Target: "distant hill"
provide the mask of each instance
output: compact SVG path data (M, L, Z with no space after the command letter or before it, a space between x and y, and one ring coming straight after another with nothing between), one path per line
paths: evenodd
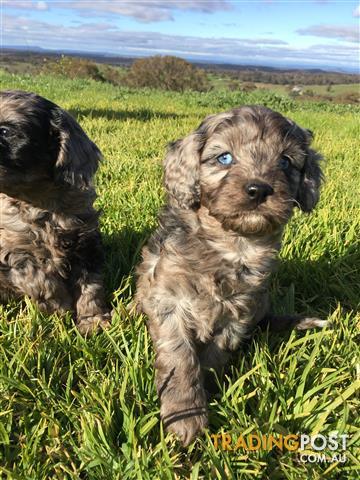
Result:
M139 56L120 56L109 53L91 53L82 51L66 50L68 49L54 51L35 46L30 46L19 45L15 46L2 46L2 54L11 53L40 53L45 54L50 57L58 57L62 55L69 55L75 57L90 59L99 63L104 63L112 65L125 66L131 65ZM295 68L291 67L281 67L257 65L220 63L216 62L204 62L194 61L186 59L200 68L208 69L239 71L252 71L275 72L283 73L290 72L305 72L317 74L324 73L331 73L349 75L359 75L356 73L345 72L339 69L330 68L326 69L314 68L310 68L299 66Z
M250 84L245 88L252 88L252 84L267 84L287 86L298 86L323 85L327 86L345 84L356 84L360 82L360 75L333 71L328 71L317 68L281 68L265 66L243 65L200 62L191 62L198 67L207 71L209 75L217 78L220 85L235 89L240 87L238 82ZM12 73L24 73L35 74L42 70L45 64L55 61L63 56L85 59L100 65L115 67L118 73L120 67L127 70L138 57L116 56L118 55L81 52L64 50L56 52L38 47L21 46L3 47L1 52L0 67Z

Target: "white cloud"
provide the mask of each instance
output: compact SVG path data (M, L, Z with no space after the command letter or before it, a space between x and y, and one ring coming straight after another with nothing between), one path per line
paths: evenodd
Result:
M356 17L360 17L360 5L358 5L353 11L353 16Z
M358 26L348 25L343 26L339 25L315 25L300 29L296 30L300 35L304 35L315 36L334 39L338 39L347 41L352 42L359 42L359 30Z
M22 9L33 9L44 10L50 8L58 8L75 11L83 16L89 17L94 16L98 17L100 16L119 15L132 17L141 22L146 23L160 21L173 20L173 11L178 10L196 11L210 14L219 11L230 10L232 7L228 0L203 0L199 1L179 0L171 0L167 1L155 0L142 0L141 2L132 0L70 0L66 1L62 0L54 0L50 2L30 0L2 0L2 4L7 7Z
M46 10L48 9L48 5L46 1L24 0L1 0L1 6L19 9L32 10Z
M26 45L54 49L108 53L120 55L140 55L169 54L206 61L218 61L252 64L275 65L280 64L297 65L307 64L317 67L335 65L347 68L357 69L357 48L355 44L315 45L305 48L293 47L278 39L231 38L215 37L201 38L193 36L167 35L155 32L129 31L122 31L115 26L107 23L89 23L72 26L56 25L41 21L37 21L24 17L17 17L10 15L3 15L3 37L4 45Z
M36 4L36 8L39 10L47 10L48 8L48 6L46 2L44 1L38 1Z

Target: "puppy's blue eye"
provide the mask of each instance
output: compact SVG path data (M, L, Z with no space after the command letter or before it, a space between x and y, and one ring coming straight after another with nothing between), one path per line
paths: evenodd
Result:
M231 154L227 152L227 153L222 154L217 157L217 161L223 165L229 165L232 163L233 159Z
M286 157L282 157L279 162L279 165L282 170L287 170L290 166L290 160Z

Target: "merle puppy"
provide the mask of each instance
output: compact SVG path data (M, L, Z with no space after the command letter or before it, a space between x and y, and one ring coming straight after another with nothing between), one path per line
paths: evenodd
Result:
M242 339L248 335L260 321L269 321L273 327L280 329L290 325L302 328L322 326L326 323L314 318L282 317L270 316L268 297L269 278L274 266L281 243L282 234L295 206L309 213L317 204L322 176L319 164L320 155L310 148L312 134L278 113L260 106L246 106L207 117L195 132L171 145L165 160L165 184L169 202L160 217L158 228L143 251L143 260L137 271L138 278L136 300L137 308L147 314L149 328L156 352L156 382L161 404L161 417L168 430L176 433L185 446L207 425L207 409L202 377L202 367L218 368L223 366L231 352L238 348Z
M49 313L71 311L75 313L78 330L83 334L91 333L100 327L108 327L110 316L105 305L102 278L102 251L100 235L98 229L98 213L94 210L93 203L96 196L92 180L100 159L100 152L73 118L58 106L37 95L20 91L0 91L0 300L27 295L37 303L42 311Z

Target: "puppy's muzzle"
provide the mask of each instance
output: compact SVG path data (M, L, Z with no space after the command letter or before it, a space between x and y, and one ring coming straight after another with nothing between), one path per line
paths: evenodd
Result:
M259 204L265 202L268 196L272 195L274 192L273 188L269 184L265 183L257 182L250 182L245 187L245 191L249 199L254 203Z

